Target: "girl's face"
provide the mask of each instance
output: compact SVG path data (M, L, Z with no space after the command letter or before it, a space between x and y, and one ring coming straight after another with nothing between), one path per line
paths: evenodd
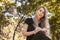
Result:
M36 15L38 19L42 18L44 16L45 10L45 9L41 7L40 9L36 10Z

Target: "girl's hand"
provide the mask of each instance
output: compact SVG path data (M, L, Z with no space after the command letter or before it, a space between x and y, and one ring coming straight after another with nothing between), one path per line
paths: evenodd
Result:
M43 30L46 34L47 30L46 27L45 29L44 27Z
M34 31L36 33L40 31L42 29L40 27L36 27Z

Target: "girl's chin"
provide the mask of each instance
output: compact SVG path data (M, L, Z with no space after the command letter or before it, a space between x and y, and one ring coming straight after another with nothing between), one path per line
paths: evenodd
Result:
M39 19L39 20L43 17L41 17L37 19Z

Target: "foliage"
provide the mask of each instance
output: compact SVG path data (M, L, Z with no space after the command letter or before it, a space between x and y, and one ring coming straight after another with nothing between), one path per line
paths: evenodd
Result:
M49 20L51 27L52 39L53 40L60 40L59 36L60 38L60 0L29 0L27 1L31 4L27 5L24 5L22 6L24 11L26 14L27 15L32 14L32 10L34 12L38 7L43 6L45 6L49 9L47 10L53 14L55 15L53 16L49 19ZM13 4L9 3L7 5L6 1L2 0L0 1L4 3L4 4L5 5L0 7L0 12L2 12L2 10L6 8L8 6L12 6L16 3L11 3ZM0 13L0 25L5 26L5 22L6 24L5 20L6 21L4 16ZM17 11L20 12L21 11L21 7L17 7Z

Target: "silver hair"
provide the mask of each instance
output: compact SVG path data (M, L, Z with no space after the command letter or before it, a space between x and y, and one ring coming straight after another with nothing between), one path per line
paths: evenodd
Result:
M45 28L48 30L46 34L49 38L50 36L50 26L48 18L48 12L49 14L47 7L43 6L43 8L44 8L46 12L45 13Z

